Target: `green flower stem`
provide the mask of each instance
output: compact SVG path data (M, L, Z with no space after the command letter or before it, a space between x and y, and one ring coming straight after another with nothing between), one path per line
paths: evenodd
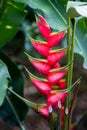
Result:
M67 50L67 64L71 62L72 60L72 64L71 64L67 74L67 79L66 77L67 83L67 88L71 87L72 83L73 68L74 56L74 46L75 36L76 24L75 22L72 30L72 35L71 48L70 46ZM70 114L65 114L64 119L64 125L63 130L70 130L69 115ZM68 27L67 34L68 32L67 42L68 47L70 44L70 22L71 20L69 16L68 17ZM66 110L66 107L69 111L70 105L70 95L72 94L69 93L66 99L65 108Z
M50 130L55 130L54 127L54 122L53 115L53 111L52 106L49 106L48 108L49 114L49 118Z
M61 113L61 109L59 107L58 112L57 116L58 114L57 121L57 126L56 130L61 130L61 115L62 117Z
M72 30L72 44L71 44L71 61L72 61L72 63L70 67L70 83L69 84L70 84L70 87L72 85L72 76L73 76L73 64L74 64L74 43L75 43L75 31L76 31L76 22L74 21L73 30ZM73 118L71 116L73 115L71 114L72 113L72 111L71 112L69 112L69 117L68 117L68 130L70 130L70 127L71 127L71 119ZM70 99L70 94L69 94L69 99ZM69 104L69 106L72 105L72 104ZM76 98L76 95L75 95ZM77 93L76 93L77 94ZM74 101L73 101L74 102ZM74 104L74 103L73 104ZM72 109L71 110L72 110Z
M69 47L67 48L67 64L69 64L71 62L72 65L72 63L70 58L70 51L71 51L71 42L70 42L70 23L71 23L71 20L70 17L68 16L67 22L68 22L68 29L67 29L67 46ZM67 87L69 87L69 82L70 82L69 77L70 76L70 71L68 71L66 79L67 78ZM69 70L71 69L69 68ZM71 67L69 66L69 67Z
M71 60L72 62L70 70L71 70L70 73L70 77L71 81L70 84L71 82L70 86L72 83L72 79L73 73L73 69L74 57L74 48L75 38L76 26L76 22L74 20L74 23L72 33L72 38L71 51Z
M50 130L54 130L54 125L53 114L51 113L49 113L49 118Z
M71 20L69 16L68 15L67 21L68 25L67 34L67 47L68 45L67 52L67 64L71 62L72 64L70 54L71 48L70 44L71 46L70 38L70 24ZM68 130L68 115L66 114L64 114L64 123L63 130ZM67 83L66 81L67 85L67 88L71 87L70 86L70 75L71 71L70 73L70 68L71 64L69 67L69 69L67 73L66 79ZM70 100L70 95L68 94L67 98L66 96L65 109L67 108L68 109L69 108Z

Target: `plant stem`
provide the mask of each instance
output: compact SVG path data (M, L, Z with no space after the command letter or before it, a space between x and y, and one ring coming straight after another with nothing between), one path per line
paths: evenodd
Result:
M74 20L74 23L72 33L72 38L71 51L71 56L70 56L72 63L70 66L70 76L69 74L70 78L70 80L69 78L70 82L69 85L71 86L72 85L72 81L73 71L74 57L74 50L75 36L76 26L76 22ZM72 116L71 118L72 114L70 113L69 112L68 123L68 130L70 130L71 122ZM70 93L69 95L69 100L70 98ZM76 92L76 94L77 94L77 93ZM76 95L75 94L75 96L76 96ZM70 105L70 104L69 103L69 105ZM71 115L70 116L70 114L71 114Z
M75 36L76 24L74 21L74 25L72 31L72 40L70 44L70 22L71 20L69 16L68 17L68 27L67 34L68 32L67 42L67 46L69 46L69 48L67 50L67 63L68 65L71 61L71 64L67 74L67 79L66 77L67 83L67 88L68 88L72 85L72 81L73 69L74 53L74 46ZM69 114L66 115L65 113L64 120L64 125L63 130L70 130L69 115ZM65 108L66 110L66 107L69 111L70 105L70 95L72 94L69 93L66 99ZM71 43L71 48L70 46Z
M80 80L77 84L77 86L75 90L75 92L73 96L73 97L70 108L69 113L69 130L71 126L72 116L73 110L75 106L77 94L80 86L81 81L80 83Z
M71 69L70 74L71 84L72 82L73 69L74 57L74 49L75 37L76 26L76 22L74 20L74 23L72 33L72 38L71 51L71 59L72 63L70 67L70 71Z
M48 111L49 109L49 118L50 130L54 130L54 124L53 115L52 110L53 112L52 107L53 106L49 106Z
M70 19L71 20L69 16L68 15L67 21L68 25L67 34L67 47L68 45L67 52L67 64L69 64L71 60L70 57L70 51L71 47L70 44L71 46L70 39L70 21L71 23ZM63 130L68 130L68 116L66 113L64 116L64 123ZM67 88L71 87L70 86L70 75L71 71L70 73L70 68L71 64L69 67L69 69L67 73L66 79L67 83ZM65 109L67 108L68 109L69 108L70 100L70 95L68 94L67 98L66 96Z
M59 107L58 111L58 115L57 113L58 117L57 122L57 126L56 130L61 130L61 109Z
M49 113L49 118L50 130L54 130L54 126L53 115L52 113Z

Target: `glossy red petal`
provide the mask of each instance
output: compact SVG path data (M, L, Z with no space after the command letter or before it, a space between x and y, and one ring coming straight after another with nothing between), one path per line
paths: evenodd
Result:
M59 80L61 80L66 74L67 70L65 70L67 69L56 72L50 72L47 77L48 82L51 84L58 84Z
M48 74L48 73L50 69L50 67L47 61L43 60L43 61L34 60L30 59L31 62L36 69L43 74Z
M63 38L65 34L65 32L59 32L61 33L55 32L57 33L51 33L49 37L48 38L48 43L50 47L52 47L58 44Z
M47 95L50 93L51 89L51 87L48 82L42 81L39 80L32 77L30 77L32 82L39 91L44 94Z
M41 55L46 56L47 56L50 49L47 42L40 42L35 40L31 40L33 46Z
M40 107L38 111L39 113L47 118L49 117L48 106L43 106L41 107Z
M65 92L63 92L61 93L49 94L48 99L47 97L47 101L48 105L52 105L52 106L56 104L56 102L57 104L59 100L60 101L64 99L67 95L67 93Z
M59 63L56 63L54 66L54 68L60 68L61 67Z
M64 98L61 99L61 104L63 108L65 104L65 100L67 93ZM58 110L58 102L52 106L54 107L54 108Z
M59 63L64 56L65 55L65 51L64 50L60 52L54 52L50 51L47 57L48 61L51 66L54 66L58 61Z
M41 33L43 37L47 39L49 36L51 32L51 31L50 27L45 18L40 15L39 16L39 20L37 20L37 24L38 28Z
M61 90L66 88L66 80L64 79L60 80L58 83L59 89L61 89Z

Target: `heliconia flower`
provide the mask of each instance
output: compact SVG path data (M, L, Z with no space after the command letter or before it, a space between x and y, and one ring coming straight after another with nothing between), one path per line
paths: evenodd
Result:
M59 34L59 32L51 33L48 38L48 43L50 47L52 47L58 44L63 38L65 34L65 30L64 32L60 32Z
M46 105L47 106L43 106L38 109L38 111L39 113L47 118L49 117L49 115L48 106Z
M66 80L65 79L61 79L60 81L59 79L58 85L54 85L52 86L52 90L62 90L66 88Z
M43 74L48 74L48 73L50 69L50 67L47 60L34 58L30 56L29 55L29 59L30 61L37 70Z
M50 49L47 42L39 41L32 39L31 38L31 42L33 46L41 55L46 56L47 56Z
M61 92L59 93L51 93L48 95L47 102L48 105L52 105L52 106L56 104L57 103L59 103L57 102L63 100L63 97L64 99L67 95L67 92Z
M65 98L66 98L66 96L64 98L61 99L61 104L63 108L65 104ZM56 109L58 109L58 103L57 103L52 106ZM66 94L67 95L67 94Z
M38 15L39 18L36 17L37 23L38 28L41 33L43 37L47 39L49 36L51 32L51 31L50 27L45 18L40 15Z
M65 79L61 79L58 83L59 89L61 90L66 88L66 80Z
M53 51L49 51L49 53L47 57L48 61L51 66L55 65L57 62L61 62L59 61L64 57L65 53L65 50L59 52L55 50Z
M27 70L31 80L34 85L40 92L46 96L46 104L41 105L43 104L36 105L35 103L34 107L32 107L33 109L39 112L39 113L47 118L49 118L49 115L51 115L51 113L55 114L54 111L55 108L56 110L64 108L65 100L66 97L68 93L68 90L65 91L64 89L66 88L66 80L64 79L68 69L68 65L61 67L60 62L64 56L66 52L66 48L54 50L53 49L52 47L56 46L64 37L66 32L65 31L61 32L51 32L51 29L48 23L45 18L44 19L41 15L37 14L36 19L37 24L38 28L42 35L45 39L45 41L40 41L30 38L31 42L33 46L37 51L37 52L43 56L45 56L44 59L40 59L32 57L31 56L27 54L28 57L32 65L40 72L45 75L45 78L40 78L36 76L31 73L26 69ZM61 123L63 124L64 115L63 115L62 115ZM64 114L64 111L63 109L63 114ZM61 124L61 126L62 129L62 125ZM62 113L61 111L61 115Z
M51 90L51 86L45 79L37 78L36 78L32 76L30 76L30 78L35 87L42 93L45 95L48 95L49 94Z
M61 67L59 63L56 63L54 66L54 68L58 68L57 69Z
M66 69L62 70L61 70L57 72L49 72L48 76L47 77L48 82L51 84L58 84L59 81L66 75L67 71Z

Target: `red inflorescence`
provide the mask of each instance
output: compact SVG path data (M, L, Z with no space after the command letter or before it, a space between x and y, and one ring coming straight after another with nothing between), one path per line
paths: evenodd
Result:
M51 30L49 25L45 19L40 15L38 15L39 17L39 19L37 19L37 25L39 30L44 38L48 39L50 34L51 34Z
M45 18L44 18L40 15L38 15L37 21L37 25L40 32L45 39L45 41L38 41L31 38L31 42L33 46L38 52L40 54L45 57L44 58L44 59L31 58L31 57L29 58L33 66L40 72L45 75L46 79L42 80L40 78L36 78L36 76L30 76L30 78L36 88L42 93L46 96L47 101L46 106L39 107L39 110L38 110L43 116L48 117L49 117L49 113L48 108L50 106L54 107L54 109L58 108L58 103L60 100L62 104L62 108L64 108L65 97L67 96L67 92L59 92L57 91L53 92L53 90L62 90L66 88L66 83L65 76L67 72L67 69L65 68L63 69L62 70L59 62L61 61L64 56L66 52L67 51L63 49L59 50L52 50L53 48L51 47L53 47L60 43L60 41L64 38L65 34L65 31L61 32L56 32L52 33L51 30L51 29ZM53 89L53 86L57 86L56 88L54 87Z

